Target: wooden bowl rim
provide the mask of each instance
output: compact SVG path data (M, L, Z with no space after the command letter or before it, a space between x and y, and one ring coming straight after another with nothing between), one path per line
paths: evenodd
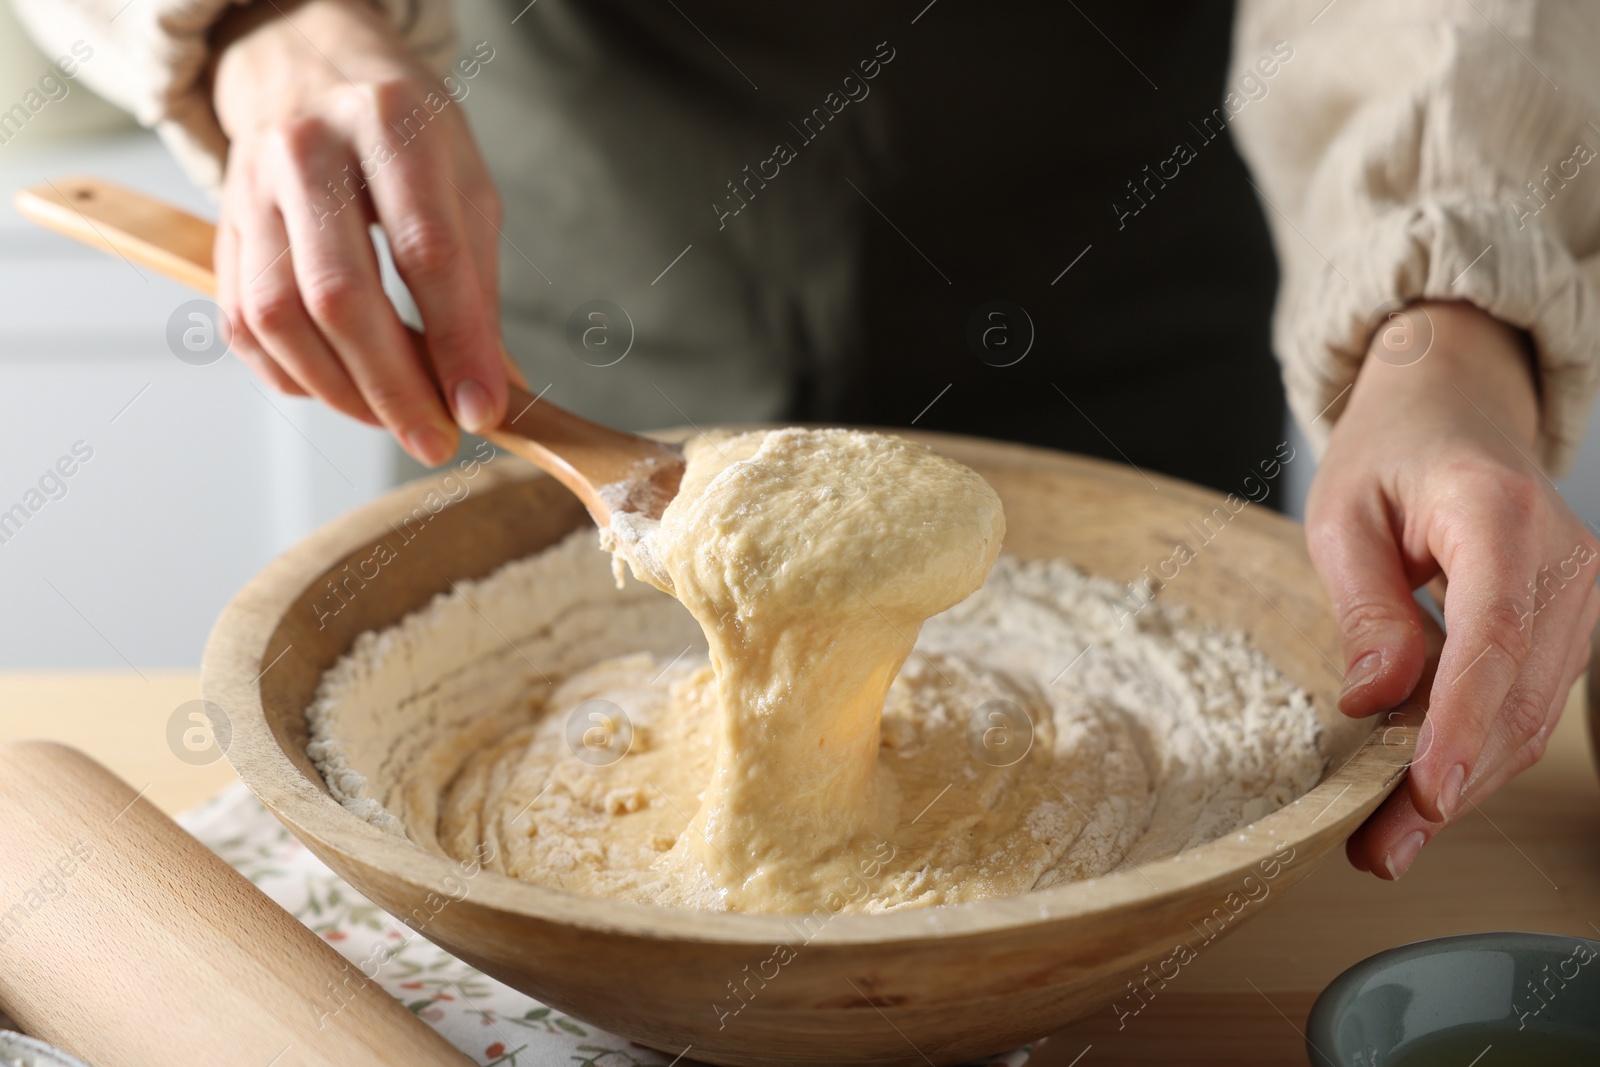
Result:
M970 937L1069 922L1131 906L1153 907L1211 889L1220 896L1281 859L1276 849L1287 844L1298 850L1288 864L1319 861L1337 839L1342 841L1393 790L1409 764L1426 704L1428 669L1415 694L1375 725L1356 752L1303 796L1253 823L1162 860L1013 897L871 914L834 914L806 939L808 945L856 946ZM335 563L369 542L369 531L413 506L419 490L439 486L450 473L449 467L398 487L318 528L267 565L232 598L213 629L202 661L202 693L228 711L233 731L227 757L238 775L266 807L314 851L336 854L355 869L370 868L426 894L460 875L460 864L379 829L340 805L322 782L305 777L278 744L262 706L259 684L269 642L294 600ZM698 911L583 896L484 871L474 879L470 895L479 905L523 918L614 935L759 946L791 941L797 916ZM1091 457L961 435L888 430L958 454L975 451L1002 463L1108 481L1121 490L1149 495L1149 483L1194 503L1215 506L1222 495L1170 477ZM488 466L484 495L549 476L511 456ZM1233 520L1301 538L1300 524L1264 508L1247 508ZM1425 619L1433 659L1442 636L1431 619ZM673 440L693 431L673 430L658 435ZM1309 844L1311 857L1298 855Z

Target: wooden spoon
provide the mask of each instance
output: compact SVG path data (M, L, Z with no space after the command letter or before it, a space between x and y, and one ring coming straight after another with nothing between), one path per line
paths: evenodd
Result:
M508 382L507 416L500 425L482 434L494 443L542 468L576 494L600 526L608 525L613 512L633 512L657 519L677 491L684 463L680 447L589 422ZM98 179L72 177L17 191L14 204L23 216L47 228L147 267L212 296L216 288L212 256L215 226L172 205ZM407 330L422 367L433 367L422 334Z

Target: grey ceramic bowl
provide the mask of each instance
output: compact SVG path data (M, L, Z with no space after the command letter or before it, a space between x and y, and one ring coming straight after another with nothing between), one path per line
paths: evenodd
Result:
M80 1060L36 1040L11 1031L0 1030L0 1065L19 1063L26 1067L88 1067Z
M1553 1067L1600 1065L1600 942L1578 937L1512 932L1475 934L1422 941L1380 953L1357 964L1336 978L1316 1001L1307 1024L1308 1055L1316 1067L1418 1067L1433 1063L1480 1067L1529 1064Z

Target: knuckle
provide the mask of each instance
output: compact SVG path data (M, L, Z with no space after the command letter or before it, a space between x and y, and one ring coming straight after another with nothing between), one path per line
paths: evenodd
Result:
M1360 487L1343 484L1337 481L1338 471L1319 471L1306 503L1304 533L1308 553L1319 568L1328 568L1333 575L1346 569L1362 541L1358 535L1380 525L1380 506L1366 495Z
M376 118L381 122L386 123L396 118L408 115L416 108L422 105L423 94L414 80L401 76L388 76L369 81L362 87Z
M407 269L425 275L439 275L455 269L460 260L462 246L455 231L441 219L419 215L395 226L388 235L396 261Z
M1411 623L1396 611L1394 605L1386 601L1370 597L1356 597L1339 602L1338 617L1341 632L1348 638L1357 638L1369 636L1377 632L1403 625L1409 628Z
M1519 762L1525 759L1517 769L1525 769L1543 758L1548 748L1551 730L1541 724L1527 740L1519 752Z
M488 360L494 359L485 347L486 335L482 327L473 320L463 316L453 316L452 321L427 330L428 348L441 370L466 364L478 357Z
M1501 710L1501 717L1506 734L1524 748L1537 744L1538 752L1542 753L1546 741L1544 729L1548 704L1540 695L1529 688L1517 686L1507 697Z
M403 383L398 383L385 378L379 378L362 384L362 394L369 408L386 426L397 429L404 429L426 420L420 416L419 396Z
M274 285L254 287L248 294L244 308L244 321L250 332L262 338L280 337L292 330L301 313L299 298L292 289Z
M278 122L271 130L270 137L272 142L283 157L293 162L302 163L317 158L332 139L332 131L326 121L317 116L296 116Z
M1360 510L1355 492L1339 478L1337 470L1323 469L1310 487L1305 506L1305 524L1308 547L1314 556L1337 546L1349 526L1360 520Z
M1505 761L1513 775L1520 774L1541 760L1547 750L1550 731L1540 727L1520 745L1510 752Z
M1308 553L1314 561L1333 559L1333 552L1342 537L1337 515L1326 514L1328 507L1317 499L1314 487L1313 495L1307 502L1305 516L1305 536Z
M1514 596L1498 596L1488 601L1480 611L1481 634L1490 647L1515 664L1521 664L1532 650L1532 628L1527 625L1528 607L1523 600Z
M1526 545L1534 541L1545 528L1550 512L1544 484L1531 472L1473 461L1461 461L1457 466L1461 472L1459 483L1463 489L1459 502L1459 516L1472 525L1481 525L1486 513L1513 545Z
M1533 476L1525 472L1500 472L1496 491L1508 513L1515 518L1525 520L1531 519L1543 512L1545 501L1544 486Z
M1347 513L1331 513L1318 516L1313 514L1308 507L1304 534L1308 556L1330 590L1342 587L1347 580L1344 576L1349 573L1350 532L1360 520L1351 518ZM1344 598L1353 600L1362 598L1354 589L1343 592ZM1335 594L1336 601L1342 598Z
M1478 510L1486 501L1511 513L1528 514L1540 509L1545 501L1544 485L1531 471L1510 467L1496 461L1479 457L1453 459L1444 465L1445 481L1455 489L1454 494L1463 506Z
M306 279L302 286L306 307L318 322L336 329L349 327L359 313L365 287L363 278L356 272L348 269L331 269L316 274Z

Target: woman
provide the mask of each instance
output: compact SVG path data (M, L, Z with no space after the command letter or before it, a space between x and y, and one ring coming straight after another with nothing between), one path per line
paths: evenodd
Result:
M198 180L221 191L216 267L238 354L272 385L390 429L416 459L435 464L504 413L508 347L551 398L624 426L789 417L904 424L1014 438L1111 456L1231 489L1280 460L1281 394L1266 367L1275 348L1292 408L1323 454L1307 509L1307 539L1344 633L1343 711L1365 716L1394 706L1419 683L1425 651L1413 589L1438 578L1449 632L1409 787L1396 793L1347 846L1356 867L1398 879L1431 837L1540 756L1600 617L1600 544L1559 498L1547 474L1569 463L1596 388L1600 180L1590 174L1600 115L1600 16L1579 5L1520 0L1484 13L1469 0L1195 3L1178 13L1010 10L925 0L867 11L846 3L770 11L714 0L635 7L615 0L448 4L446 0L14 0L43 42L93 44L80 76L163 133ZM426 326L428 367L403 341L367 232L378 221ZM1264 211L1281 270L1272 345L1264 335L1273 272Z

